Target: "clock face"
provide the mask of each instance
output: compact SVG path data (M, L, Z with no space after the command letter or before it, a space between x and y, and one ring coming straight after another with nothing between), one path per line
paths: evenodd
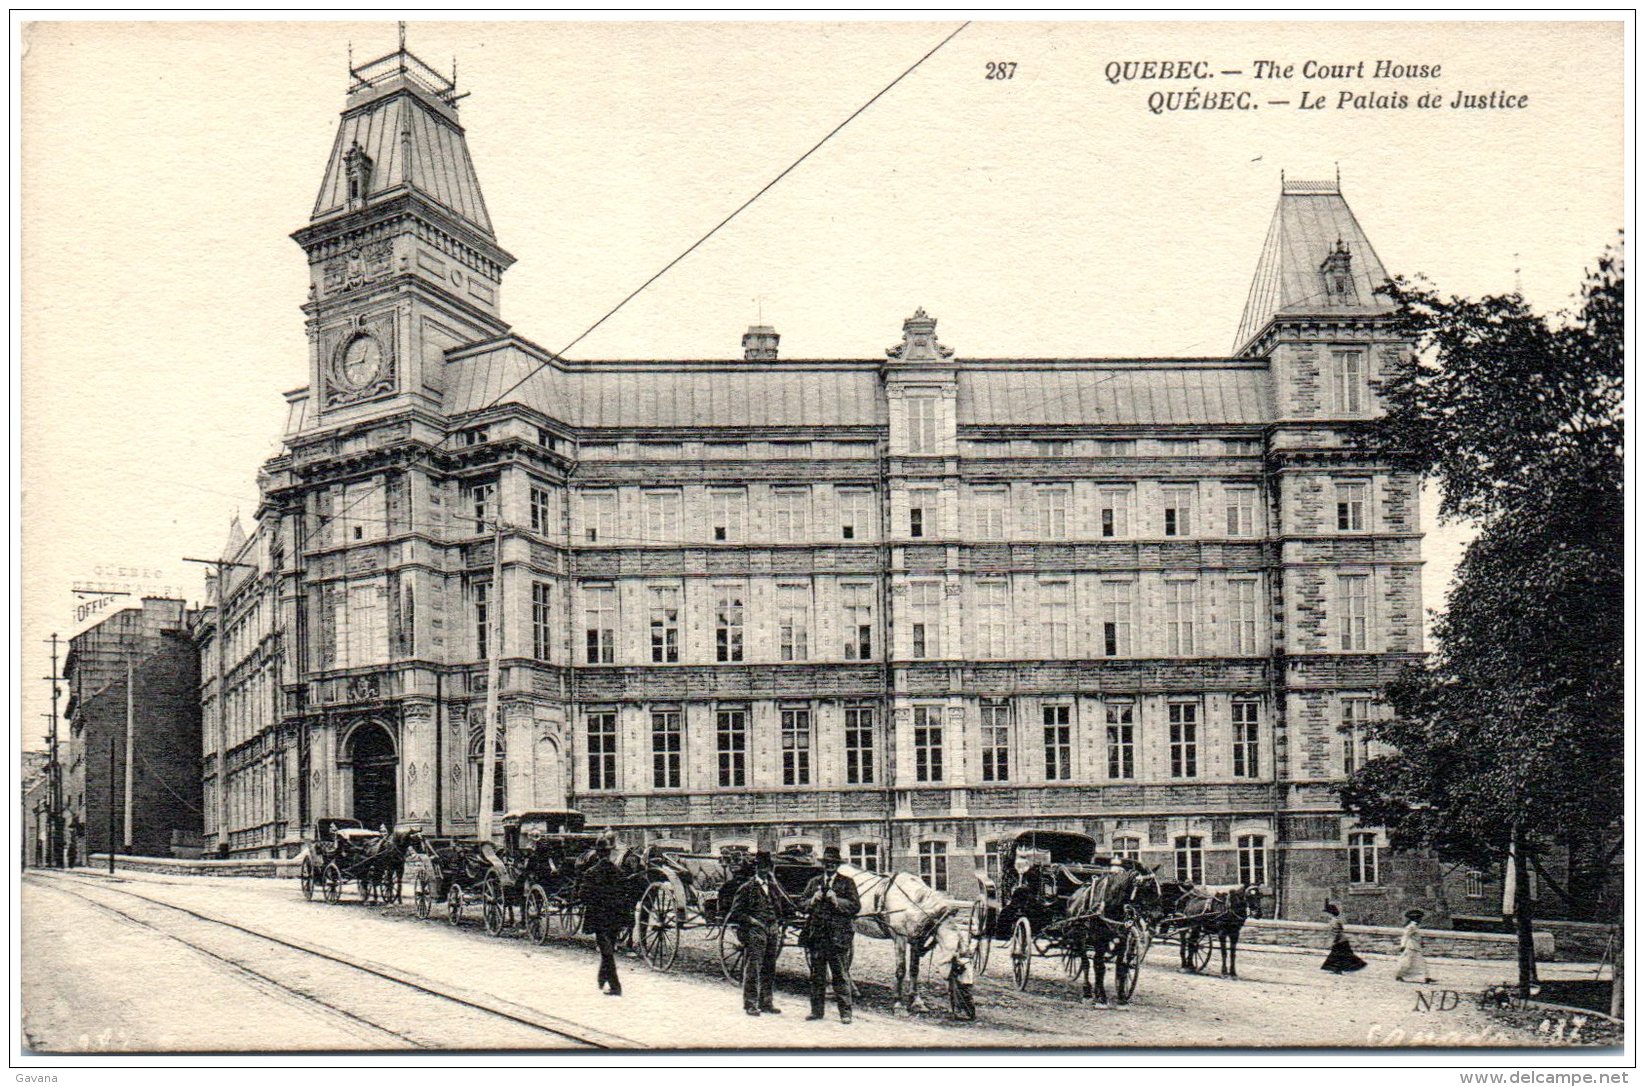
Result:
M379 375L382 365L382 351L377 341L372 336L359 336L351 342L345 350L340 369L343 379L354 388L360 388L368 384Z

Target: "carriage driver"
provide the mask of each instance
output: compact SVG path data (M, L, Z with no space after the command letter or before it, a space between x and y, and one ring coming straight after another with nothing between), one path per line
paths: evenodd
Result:
M726 923L735 925L743 947L743 1004L747 1015L780 1014L773 1004L772 984L777 961L782 946L783 924L779 899L781 893L776 883L773 859L769 852L761 851L755 854L752 874L737 891L727 911Z
M830 972L841 1023L852 1022L852 1002L846 966L854 937L852 922L861 909L860 897L854 880L839 873L841 855L837 846L827 846L821 858L823 872L810 880L802 896L800 906L807 916L801 941L809 952L811 1010L807 1020L824 1019L825 998Z

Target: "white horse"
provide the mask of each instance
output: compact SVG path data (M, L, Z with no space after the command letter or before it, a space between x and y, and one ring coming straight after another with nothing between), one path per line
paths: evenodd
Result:
M968 903L952 899L928 886L913 873L878 874L844 863L838 871L855 882L862 906L853 926L857 932L871 938L892 940L897 964L895 1011L917 1012L927 1010L919 989L919 965L928 952L933 954L933 970L958 971L960 1014L973 1019L975 1009L970 995L975 981ZM910 982L908 1000L904 1000L904 978Z

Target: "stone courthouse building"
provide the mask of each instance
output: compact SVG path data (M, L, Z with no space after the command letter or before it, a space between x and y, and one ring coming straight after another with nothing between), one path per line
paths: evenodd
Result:
M293 236L310 259L309 384L292 393L283 453L264 465L255 575L283 651L266 726L235 742L280 753L271 844L288 847L321 815L418 823L446 835L472 832L478 810L573 806L631 839L692 846L834 844L868 867L908 869L967 897L1004 838L1027 826L1080 829L1117 852L1196 880L1269 884L1287 914L1312 916L1327 893L1344 899L1350 919L1391 919L1438 882L1429 862L1390 856L1380 833L1342 815L1329 788L1366 755L1364 729L1387 679L1422 651L1417 481L1350 448L1344 430L1378 411L1375 383L1409 355L1373 290L1386 273L1335 183L1284 182L1232 352L1216 358L973 358L939 343L936 319L916 309L882 358L785 359L772 327L748 329L740 359L569 362L515 332L502 316L503 277L514 260L494 233L449 82L404 50L356 69L310 221ZM496 787L480 796L488 652L501 657ZM207 727L207 790L216 764Z

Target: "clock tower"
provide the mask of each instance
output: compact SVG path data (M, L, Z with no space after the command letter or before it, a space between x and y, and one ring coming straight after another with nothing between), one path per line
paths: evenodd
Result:
M460 97L454 82L405 49L403 39L397 51L359 66L350 65L350 86L333 147L309 224L292 235L308 255L311 277L306 313L310 344L310 425L329 426L419 406L439 410L446 351L497 337L508 331L499 311L500 279L515 259L497 244L457 111Z

